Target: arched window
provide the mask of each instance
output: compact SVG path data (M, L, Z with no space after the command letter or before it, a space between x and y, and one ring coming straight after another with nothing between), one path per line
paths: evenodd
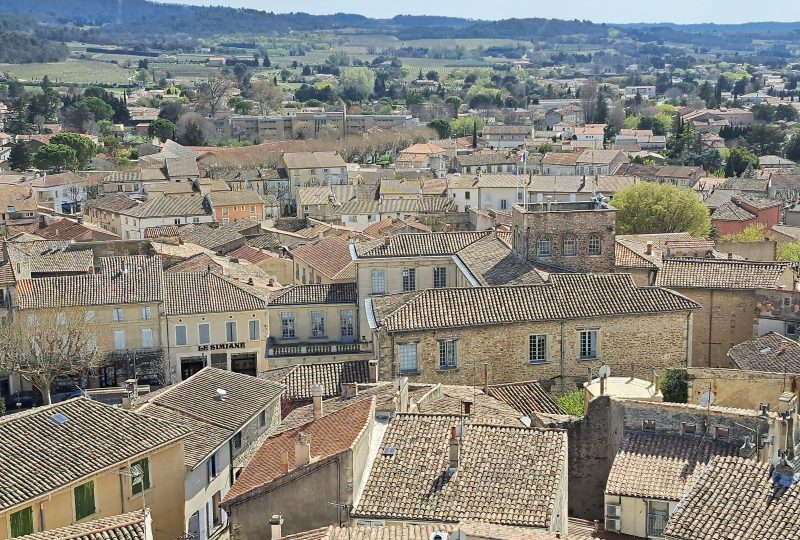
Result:
M564 256L575 256L577 253L577 240L575 236L571 235L564 236L562 251Z
M538 239L537 248L537 255L540 257L547 257L551 256L551 247L552 243L550 237L543 236Z
M602 250L601 239L600 235L596 234L590 234L588 238L588 255L600 255Z

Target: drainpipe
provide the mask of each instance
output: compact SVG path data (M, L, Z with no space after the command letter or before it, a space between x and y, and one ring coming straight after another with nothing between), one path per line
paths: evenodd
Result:
M708 341L707 353L708 357L708 367L711 368L711 342L713 318L714 292L712 288L710 298L710 303L708 319L708 331L707 335Z
M692 318L692 313L690 312L687 314L686 331L685 360L684 361L685 366L688 367L691 361L690 359L691 351L691 342L692 338L691 333L692 326L691 322Z
M561 390L563 393L565 388L564 383L565 372L564 345L564 321L561 321L560 328L561 326L560 333L561 333L560 340L560 378Z

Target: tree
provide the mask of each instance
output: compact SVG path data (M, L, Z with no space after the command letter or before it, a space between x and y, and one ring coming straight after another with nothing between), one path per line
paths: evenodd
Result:
M695 236L707 236L711 229L710 217L707 209L696 195L690 189L683 189L664 184L642 183L623 188L613 197L612 204L617 210L616 228L618 234L642 234L688 232Z
M101 99L96 97L87 97L78 101L75 105L76 109L80 109L85 110L92 115L93 121L98 121L112 118L114 115L114 110L110 105Z
M598 92L596 105L595 112L595 118L594 122L598 124L605 124L607 121L609 112L607 102L606 104L606 99L602 94Z
M450 124L445 120L438 119L440 120L434 120L428 123L426 126L436 131L439 139L447 139L450 135Z
M756 156L746 148L742 147L731 148L725 166L725 173L726 177L741 177L743 173L747 170L748 166L754 169L758 167L758 157Z
M33 163L39 169L45 170L58 173L67 170L76 170L78 167L78 159L75 150L68 146L60 144L51 144L42 145L36 152L33 157Z
M266 115L280 108L283 100L283 91L273 84L266 80L257 80L251 84L250 90L250 94L253 100L256 104L257 110L260 115Z
M776 106L775 111L775 120L796 121L800 115L797 109L791 105L783 103Z
M179 102L175 100L166 100L161 102L160 108L159 117L170 121L176 125L181 116L186 112L186 108Z
M213 128L208 121L200 113L190 112L182 116L176 126L177 142L183 145L192 146L206 146L212 139L214 132Z
M450 122L451 134L460 137L471 135L477 126L477 131L481 131L485 124L481 118L477 117L461 117L456 119L455 119Z
M213 75L206 80L197 84L197 101L200 108L207 111L213 116L219 110L228 92L232 89L233 85L232 81L225 77L217 75Z
M575 389L556 396L556 400L561 408L571 415L581 417L584 415L584 399L583 390Z
M800 242L779 244L777 248L777 253L776 260L783 261L792 262L796 264L800 264Z
M172 122L164 118L158 118L149 125L148 130L148 135L152 137L158 137L161 142L164 142L168 139L174 139L176 136L176 125Z
M591 83L585 83L579 87L579 93L583 114L584 122L588 123L593 122L595 117L598 95L597 87Z
M308 139L312 137L314 133L313 129L313 125L308 121L299 121L294 124L294 137L301 140Z
M9 154L9 165L12 170L24 171L31 167L33 161L31 153L27 145L23 142L17 142L12 148Z
M669 369L659 378L659 388L662 393L665 402L680 403L687 403L688 399L688 373L682 369Z
M235 77L240 88L244 88L250 85L250 81L251 73L249 67L242 63L236 63L233 68L233 73Z
M263 59L262 63L263 67L268 68L271 66L271 62L267 52L264 49L263 54Z
M785 135L782 129L778 126L767 124L753 124L750 130L746 137L747 147L758 156L771 155L780 153L781 148L785 141Z
M448 96L445 100L445 104L449 107L453 118L457 118L462 102L461 98L457 96Z
M371 69L364 67L354 67L344 69L339 77L342 97L351 101L360 101L366 99L374 89L375 75Z
M102 357L97 348L97 338L100 334L94 322L82 316L72 316L45 310L35 315L13 317L6 320L0 327L0 370L18 374L41 392L45 404L52 404L51 386L58 377L71 376L83 376L102 365Z
M60 133L51 138L51 144L58 144L70 147L74 150L78 161L78 168L83 169L96 154L97 148L93 141L89 138L76 133Z
M729 234L720 236L719 240L723 242L761 242L765 240L767 231L765 225L760 223L754 223L756 224L749 225L741 232L737 234Z
M784 156L788 159L796 162L800 162L800 133L799 133L792 136L790 140L788 141L784 147Z
M245 99L240 96L235 96L230 98L228 102L228 106L232 109L234 113L241 115L249 115L253 108L253 103L250 101Z

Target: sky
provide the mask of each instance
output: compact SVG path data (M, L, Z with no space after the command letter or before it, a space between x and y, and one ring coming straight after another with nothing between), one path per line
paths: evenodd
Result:
M657 22L691 23L712 22L721 24L760 21L800 21L800 3L796 0L773 0L763 5L747 0L675 0L654 2L638 0L574 0L567 2L548 0L497 0L490 2L471 0L402 0L396 1L360 0L157 0L162 2L201 5L222 5L234 7L245 7L281 13L295 11L301 11L316 14L327 14L336 12L355 13L377 18L388 18L398 14L431 15L442 15L489 20L494 19L540 17L548 18L589 20L608 23Z

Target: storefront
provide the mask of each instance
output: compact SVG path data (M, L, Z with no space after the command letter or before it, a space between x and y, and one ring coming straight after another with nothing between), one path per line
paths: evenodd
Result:
M255 376L258 374L259 355L264 354L257 349L246 347L247 342L223 343L197 346L197 353L178 356L181 381L186 379L207 366Z

